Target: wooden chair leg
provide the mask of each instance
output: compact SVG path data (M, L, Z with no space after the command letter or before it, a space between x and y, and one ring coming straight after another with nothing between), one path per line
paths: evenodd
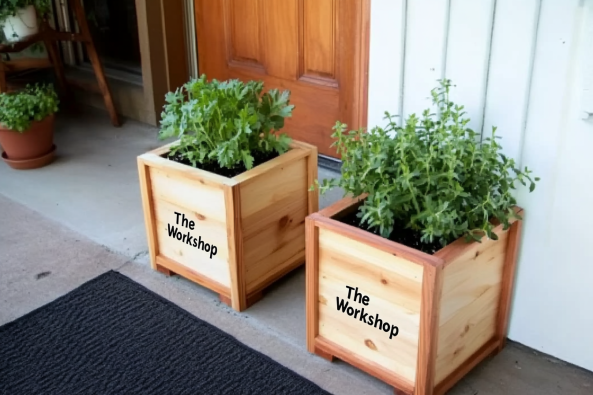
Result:
M74 11L81 33L85 39L85 45L87 50L87 54L93 67L95 75L107 109L110 115L113 126L121 126L120 120L115 107L109 86L105 76L103 67L98 55L88 26L86 17L80 0L70 0L71 7Z
M70 92L65 75L62 61L57 49L56 43L50 40L46 39L44 41L48 54L50 60L54 69L58 84L63 94L70 103L71 96Z
M6 75L4 68L4 66L1 62L1 59L0 62L0 93L2 93L7 92Z

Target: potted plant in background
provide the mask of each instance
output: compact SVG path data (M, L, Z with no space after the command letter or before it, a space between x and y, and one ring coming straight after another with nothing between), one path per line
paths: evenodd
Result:
M318 209L317 194L307 190L317 176L317 147L294 141L280 132L294 107L289 104L290 93L273 90L263 93L263 83L254 81L244 83L237 80L208 82L203 76L186 83L182 88L168 94L162 118L161 138L176 137L180 140L138 157L138 163L146 226L152 267L168 275L179 274L218 293L221 300L240 312L260 298L263 290L278 279L302 264L305 256L304 218Z
M15 169L32 169L42 167L48 164L53 160L56 148L53 142L55 114L58 110L59 101L53 85L45 84L29 85L21 91L0 94L0 144L3 150L2 157L5 162Z
M378 377L404 394L442 394L485 357L502 348L505 341L517 251L519 244L522 212L511 193L516 182L536 187L528 169L516 170L514 161L502 154L493 128L492 136L480 142L480 136L469 128L462 106L455 105L449 98L451 83L446 79L439 88L432 91L433 102L438 108L438 115L426 109L421 119L412 114L402 128L387 114L389 125L366 134L363 130L347 132L346 126L338 122L333 137L343 160L342 179L317 183L322 193L334 186L342 187L349 197L307 218L307 343L309 351L331 359L337 357Z
M38 33L39 29L38 16L48 15L51 11L51 5L50 0L0 0L0 26L2 26L6 41L11 42L15 42L34 34Z

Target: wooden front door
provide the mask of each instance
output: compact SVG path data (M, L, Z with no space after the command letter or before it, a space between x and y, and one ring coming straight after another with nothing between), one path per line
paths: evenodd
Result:
M284 130L294 138L317 146L321 154L336 157L335 151L330 149L332 128L337 120L348 124L350 128L366 127L367 79L370 0L195 0L199 69L200 74L206 74L208 78L221 80L234 79L264 81L266 89L277 88L291 90L291 103L295 105L292 119L288 120Z

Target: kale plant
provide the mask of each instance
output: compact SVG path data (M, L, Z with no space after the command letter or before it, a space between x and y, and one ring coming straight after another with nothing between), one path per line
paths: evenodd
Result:
M59 103L58 97L52 85L48 84L38 84L34 85L28 85L23 91L4 93L0 93L0 124L5 128L22 133L29 129L33 121L40 121L57 112Z
M464 107L453 103L449 98L451 80L443 80L440 87L432 91L433 102L438 109L437 115L426 109L420 118L413 113L401 128L387 112L387 128L374 128L369 134L361 130L347 132L347 125L337 122L332 137L336 140L333 144L343 159L342 176L341 180L326 180L319 186L322 193L335 186L343 188L347 194L355 196L368 195L359 209L358 217L362 226L379 231L382 236L388 238L397 224L421 232L421 243L430 244L437 241L443 246L462 236L478 242L485 233L491 239L497 239L491 219L496 218L508 229L510 219L519 217L512 208L517 203L512 194L516 182L526 185L533 191L539 178L531 178L529 169L518 170L514 160L502 154L495 127L489 137L480 142L480 135L467 126L470 120L464 117Z
M198 79L193 79L175 92L167 93L165 109L162 115L160 138L164 139L172 137L180 137L180 143L171 149L171 155L181 157L196 167L200 164L217 162L221 168L234 168L242 163L246 169L252 169L255 152L264 153L274 152L281 154L288 150L291 139L285 134L276 133L284 127L286 117L291 117L294 106L289 104L290 91L271 90L263 94L264 82L252 81L245 83L238 80L221 81L213 80L209 83L204 75Z

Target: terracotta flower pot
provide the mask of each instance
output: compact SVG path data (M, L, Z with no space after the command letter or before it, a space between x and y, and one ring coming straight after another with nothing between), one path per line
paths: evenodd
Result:
M55 115L51 115L40 121L34 121L28 131L21 133L6 128L0 125L0 145L4 151L3 158L10 166L18 168L35 168L43 166L51 162L55 148L53 144L54 124ZM27 165L29 164L33 165L33 167ZM45 160L39 161L43 158Z

